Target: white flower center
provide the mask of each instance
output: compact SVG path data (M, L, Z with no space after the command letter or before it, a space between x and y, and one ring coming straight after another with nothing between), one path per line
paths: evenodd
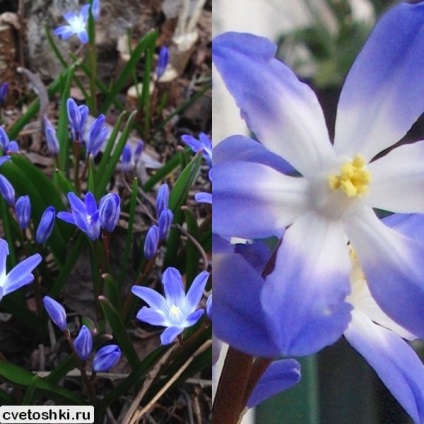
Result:
M76 15L78 16L73 17L71 21L70 20L70 25L75 33L79 33L85 31L85 23L84 19L80 16Z
M172 321L176 323L179 323L183 317L183 315L179 307L175 305L172 305L169 310L169 316Z

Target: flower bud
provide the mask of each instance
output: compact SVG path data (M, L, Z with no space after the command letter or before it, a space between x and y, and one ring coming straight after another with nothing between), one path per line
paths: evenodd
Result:
M113 232L116 226L119 219L120 213L120 197L115 193L109 193L100 200L99 209L99 218L102 228L109 232Z
M93 344L92 337L90 330L83 324L78 335L74 341L75 350L78 356L81 360L86 361L90 355L92 348Z
M159 239L161 240L165 240L167 236L173 220L173 214L171 210L167 208L164 208L160 214L158 222Z
M151 259L155 254L158 248L159 238L159 230L157 226L153 225L147 232L144 244L144 255L146 259Z
M139 160L141 156L144 146L144 144L143 140L139 140L137 143L134 153L134 161L137 163Z
M9 206L13 207L15 203L15 191L13 187L9 181L2 175L0 175L0 193L2 196L6 201Z
M206 312L207 316L211 322L212 320L212 293L208 298L206 304Z
M53 155L57 155L59 151L59 143L57 137L56 132L53 126L49 120L45 115L44 117L45 136L46 140L48 149L50 154Z
M3 126L0 126L0 146L2 149L4 154L5 153L7 152L9 143L10 143L9 138Z
M108 134L108 130L104 125L105 121L105 117L102 113L93 123L90 127L86 143L87 153L91 153L95 157L98 153L103 144L103 143L106 138Z
M105 372L109 370L115 366L118 362L121 356L121 351L118 345L108 345L101 348L96 354L93 360L92 367L94 372Z
M31 212L31 205L30 201L29 196L25 195L26 196L20 196L17 200L15 205L15 209L16 219L20 228L24 230L25 229L27 228L30 220Z
M125 145L124 149L123 149L121 158L122 170L124 172L129 172L131 169L131 161L132 155L131 148L128 146L130 145Z
M156 78L159 79L164 73L169 61L169 51L167 47L166 46L162 46L160 50L159 55L158 61L156 69Z
M14 140L11 140L9 144L7 150L7 152L8 154L13 153L18 153L19 151L19 147L18 143Z
M0 86L0 104L6 103L5 102L7 96L7 93L9 85L9 83L7 82L3 82Z
M91 5L91 10L93 17L93 18L96 22L100 17L100 0L93 0L92 4Z
M49 206L45 211L42 216L38 227L36 233L36 243L40 244L44 243L50 236L53 229L54 224L55 220L55 209L53 206Z
M88 107L84 105L78 106L75 101L71 97L67 101L67 108L68 118L71 128L74 141L81 142L81 140L83 133L87 116L88 116Z
M49 296L45 296L43 300L44 305L47 312L50 318L60 330L65 331L67 327L66 318L66 313L64 307L56 301Z
M167 184L162 184L158 191L158 192L156 200L156 206L157 216L159 217L163 209L164 209L168 208L169 200L169 189Z

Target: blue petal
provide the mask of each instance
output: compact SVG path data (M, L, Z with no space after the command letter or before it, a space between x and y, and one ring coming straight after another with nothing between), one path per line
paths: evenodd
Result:
M335 143L336 150L347 155L362 153L369 160L376 154L402 138L424 110L424 81L422 77L424 69L424 4L414 5L403 3L393 8L380 19L364 48L356 60L347 78L341 94L337 115Z
M372 295L380 307L387 315L410 332L422 338L424 337L424 316L423 312L424 298L424 270L423 266L424 250L424 244L407 237L383 224L376 216L371 208L363 208L350 218L345 230L355 250Z
M254 162L263 164L269 166L282 173L287 175L294 174L296 171L288 162L281 157L269 151L260 143L248 137L237 135L227 138L219 143L213 150L214 159L213 160L214 166L225 161L232 161Z
M149 323L149 324L153 325L162 326L166 326L168 325L168 321L166 317L162 311L158 310L153 310L152 308L142 307L138 313L137 314L137 319L143 322Z
M167 345L172 343L178 335L182 333L184 329L179 327L168 327L161 335L160 337L162 345Z
M63 211L59 212L58 211L57 217L62 220L66 222L71 224L76 225L74 217L75 216L71 213Z
M401 338L389 330L375 324L359 311L353 311L352 320L344 334L348 341L367 361L374 369L388 389L417 424L424 422L424 366L414 350Z
M43 299L44 306L47 312L52 321L57 325L60 330L65 331L67 327L67 321L66 312L63 306L59 303L50 297L46 295Z
M32 282L34 278L33 274L31 273L36 266L41 262L42 258L40 254L34 254L18 264L11 270L7 276L3 286L3 296L18 289L23 286Z
M257 385L251 395L247 403L247 408L252 408L271 397L279 393L292 387L299 382L301 377L300 369L300 365L295 359L284 359L272 362L260 379Z
M235 253L242 255L247 262L260 274L264 271L265 266L270 259L272 253L268 246L260 241L244 244L238 244L234 245L234 249Z
M304 175L312 175L319 169L323 162L335 156L328 135L322 110L314 93L307 85L300 82L292 71L282 63L272 57L277 47L267 39L250 34L228 32L218 36L213 41L213 60L227 87L235 99L248 126L268 149L280 155Z
M185 325L186 327L190 327L196 324L203 315L204 315L205 311L204 309L199 309L189 314L185 319Z
M89 39L87 31L82 31L78 33L78 36L81 42L84 44L88 43Z
M289 177L268 166L256 163L255 162L224 162L214 166L214 176L213 189L214 203L213 207L214 231L223 236L235 236L245 238L263 238L274 235L281 235L283 229L309 208L309 184L304 178Z
M282 244L278 249L274 268L271 274L265 277L265 282L261 297L261 302L266 313L267 321L274 341L285 355L307 355L315 352L339 339L349 322L351 306L344 300L350 291L349 274L351 266L347 248L343 225L339 222L330 220L312 212L300 217L285 233Z
M214 299L213 315L213 331L218 338L239 350L255 356L273 357L281 353L269 334L269 327L265 321L265 315L260 300L260 295L264 282L260 275L240 255L232 253L214 254L213 259L214 268L213 273Z
M175 305L181 308L184 304L185 300L185 292L184 287L182 281L181 275L177 269L172 267L169 267L164 271L162 281L164 288L167 305L170 307Z
M0 238L0 278L1 278L6 275L6 263L7 257L9 254L8 244L6 240Z
M165 298L155 290L147 287L137 286L133 286L131 290L133 294L145 301L148 305L154 309L163 311L167 311L167 304Z
M74 33L71 27L67 25L63 26L61 26L57 28L53 31L54 34L60 36L62 39L66 39L71 37Z
M195 278L190 287L187 293L184 311L187 314L193 311L195 311L198 306L203 295L203 292L207 283L209 276L209 272L203 271Z
M419 242L424 242L424 214L404 214L396 213L382 219L382 222L389 227L394 229L398 232L406 236L414 239Z

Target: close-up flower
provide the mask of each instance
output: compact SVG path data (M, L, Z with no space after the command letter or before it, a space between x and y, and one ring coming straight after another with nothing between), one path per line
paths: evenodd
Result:
M137 315L137 319L152 325L167 327L160 336L163 345L171 344L175 338L183 332L185 328L190 327L197 323L204 313L204 309L198 308L210 273L205 271L201 272L193 281L187 293L185 291L181 275L176 268L170 267L164 271L162 280L165 296L160 295L157 291L147 287L133 286L131 290L133 294L145 301L150 306L141 308Z
M214 151L214 231L225 237L235 236L250 239L278 236L286 229L281 245L276 252L272 271L265 276L260 301L274 341L284 354L306 355L336 341L346 329L351 319L351 305L346 299L350 292L349 277L351 265L347 240L354 250L373 297L381 309L396 322L418 336L424 337L424 270L422 263L424 244L404 235L381 222L372 208L404 213L424 213L424 191L423 142L402 145L385 152L403 137L424 110L424 82L420 73L424 49L424 4L403 4L393 8L382 17L352 67L343 87L338 105L334 144L330 142L322 110L313 91L298 79L290 69L274 57L276 46L267 39L246 33L226 33L214 38L213 57L217 69L241 110L242 115L259 142L238 135L222 141ZM296 333L297 348L289 344L286 335ZM286 175L287 162L301 175Z
M91 192L87 192L83 201L72 192L68 192L68 200L71 208L71 212L60 211L57 215L58 218L68 223L75 225L89 237L89 239L93 241L99 238L101 229L101 226L99 218L99 211L94 196Z
M9 251L8 243L4 239L0 239L0 302L3 297L25 285L30 284L34 279L32 272L37 265L41 262L42 258L38 253L28 257L19 263L7 273L6 262Z
M74 35L77 35L81 42L85 45L88 41L87 24L89 13L90 5L86 3L81 9L79 13L72 12L68 12L63 15L64 18L68 24L57 27L53 32L56 35L63 39L67 39Z

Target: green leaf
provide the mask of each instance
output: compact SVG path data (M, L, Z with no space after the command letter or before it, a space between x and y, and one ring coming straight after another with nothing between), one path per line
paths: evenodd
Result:
M130 60L128 61L116 80L112 86L110 91L108 95L102 104L100 112L106 114L110 106L118 95L124 85L131 77L133 70L136 66L142 54L150 47L156 45L157 32L151 32L146 34L132 52Z
M192 282L199 272L199 263L200 253L198 249L190 239L189 237L187 241L186 256L186 266L185 268L187 289L190 286ZM187 208L183 206L183 210L188 233L200 244L199 239L199 229L196 218L191 211Z
M132 343L129 337L126 329L121 317L119 313L105 297L99 295L99 301L107 321L112 329L114 336L118 342L119 346L120 346L132 369L135 370L140 366L140 361Z

